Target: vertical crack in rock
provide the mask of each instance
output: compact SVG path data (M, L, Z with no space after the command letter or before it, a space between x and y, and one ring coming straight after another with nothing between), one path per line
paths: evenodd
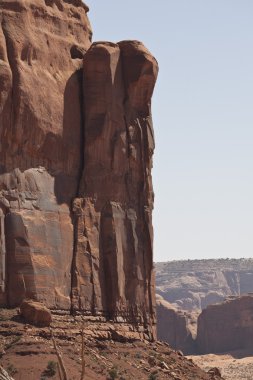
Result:
M11 147L12 153L13 157L16 151L21 149L19 143L21 136L21 129L19 123L19 116L22 112L20 98L20 76L18 68L17 57L15 54L15 48L13 40L10 32L8 29L8 21L3 17L2 26L3 34L5 39L7 58L8 62L12 75L11 74L12 80L11 84L10 99L9 123L9 127L6 126L4 129L4 134L7 147Z
M85 144L84 140L85 138L84 129L85 117L83 103L84 105L84 97L83 74L83 69L80 69L79 81L80 91L80 107L79 112L80 110L80 140L79 144L80 156L80 164L77 185L75 197L71 204L71 216L73 228L73 246L71 268L71 289L70 293L71 307L71 313L74 313L72 300L73 296L73 291L76 287L76 281L75 283L76 275L75 273L76 269L75 265L76 261L76 257L78 237L78 223L80 216L79 214L81 210L80 206L76 200L78 199L82 178L84 170L84 153Z
M8 148L8 141L6 141L6 134L8 130L12 130L14 110L13 107L14 90L13 92L14 82L14 74L13 62L11 56L7 33L6 33L4 25L4 21L2 19L1 26L1 34L0 39L1 55L0 57L2 70L1 68L2 73L0 83L0 94L1 92L0 101L0 110L1 114L0 119L0 137L2 141L0 143L0 156L3 150L2 143L3 139ZM9 111L6 112L8 116L5 120L3 116L5 107L9 107Z

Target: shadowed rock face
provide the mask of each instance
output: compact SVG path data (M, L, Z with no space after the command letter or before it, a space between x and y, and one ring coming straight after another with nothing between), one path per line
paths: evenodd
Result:
M23 299L28 298L44 302L49 308L80 311L94 315L101 314L110 319L122 318L130 322L139 322L149 327L151 338L154 320L154 288L152 256L152 221L153 195L151 173L154 142L150 105L158 69L156 61L139 41L124 41L117 44L106 42L91 43L91 29L86 15L88 8L80 0L7 0L0 3L0 232L0 304L11 306L19 305Z
M174 307L168 302L164 300L158 294L156 298L157 320L157 338L162 341L169 343L172 348L177 350L181 350L185 355L189 355L195 353L196 349L192 334L188 326L187 318L185 313L179 310Z
M247 296L242 296L234 299L230 299L222 303L208 306L199 316L198 321L197 344L199 353L203 354L210 353L218 353L240 349L252 349L253 333L253 322L252 318L253 312L253 298L252 294Z

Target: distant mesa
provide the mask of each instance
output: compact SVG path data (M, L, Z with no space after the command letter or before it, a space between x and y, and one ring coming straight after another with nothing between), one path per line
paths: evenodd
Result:
M174 261L155 264L156 270L156 292L173 305L187 311L199 311L207 307L208 305L224 301L227 297L244 295L253 292L253 259L212 259L208 260L196 260Z

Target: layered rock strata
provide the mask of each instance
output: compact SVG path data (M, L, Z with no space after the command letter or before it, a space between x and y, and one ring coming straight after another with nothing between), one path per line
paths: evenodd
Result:
M144 325L149 338L154 336L154 286L152 256L152 222L153 194L151 178L152 159L154 141L150 107L152 94L158 70L156 61L144 46L138 41L124 41L117 44L106 42L91 43L91 30L87 15L88 7L78 0L7 0L0 3L0 227L0 306L18 306L26 297L42 302L50 308L95 315L102 315L106 318Z
M156 292L173 305L182 309L192 311L199 311L207 307L208 305L224 301L229 296L234 295L241 296L253 291L253 259L210 259L208 260L189 260L175 261L164 263L156 263Z

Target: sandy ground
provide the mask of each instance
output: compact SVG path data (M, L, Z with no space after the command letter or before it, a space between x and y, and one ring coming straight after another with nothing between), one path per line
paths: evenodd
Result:
M187 356L190 358L199 366L206 371L212 367L216 367L220 369L221 373L225 380L253 380L253 352L241 351L235 351L235 352L220 354L218 355L212 354L196 356Z

